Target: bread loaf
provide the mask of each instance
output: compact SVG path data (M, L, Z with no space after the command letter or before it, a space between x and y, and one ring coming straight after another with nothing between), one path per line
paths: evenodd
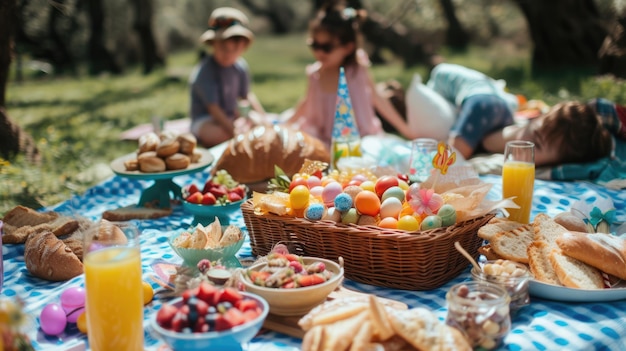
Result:
M561 284L568 287L583 289L602 289L604 285L603 279L600 271L597 269L569 256L564 255L560 249L556 248L551 250L549 257L550 262L556 273Z
M24 258L27 270L33 275L40 278L53 281L62 281L70 279L83 273L83 265L79 258L66 245L51 232L43 232L30 235L26 240L24 252Z
M622 238L608 234L598 233L590 234L582 232L565 232L555 241L564 254L568 256L579 260L604 272L626 280L626 240Z
M230 141L213 168L213 172L223 169L229 172L234 179L241 183L254 183L273 178L275 174L274 165L278 166L290 177L299 171L305 159L329 162L330 158L329 151L322 141L307 134L290 128L276 125L277 126L258 126L245 133L238 135Z
M60 213L52 212L40 213L32 209L22 206L17 206L6 214L3 220L5 224L4 230L4 234L2 238L3 243L20 244L25 242L29 236L35 233L40 233L46 231L50 231L56 236L63 236L71 233L75 231L79 228L79 222L72 218L65 216L60 216Z
M536 280L549 284L556 285L562 285L549 259L549 256L552 248L546 241L540 240L538 241L533 241L529 246L527 250L529 261L529 267L531 272Z
M493 217L489 222L489 223L483 226L478 229L478 236L486 240L490 241L499 233L506 231L510 231L522 226L523 224L518 222L498 217Z
M497 234L491 239L491 247L496 254L506 259L528 264L528 258L527 249L534 238L534 234L532 226L530 224L526 224L509 231L504 231Z
M580 218L576 216L570 212L561 212L554 217L554 221L562 226L566 229L570 231L581 232L588 232L588 228L586 223Z

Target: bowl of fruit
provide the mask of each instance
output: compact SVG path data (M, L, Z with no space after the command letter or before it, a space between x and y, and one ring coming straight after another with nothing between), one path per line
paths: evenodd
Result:
M248 268L240 271L240 278L245 291L254 293L264 298L270 306L270 313L283 316L291 316L304 315L314 307L325 301L329 294L342 282L344 271L342 266L335 262L330 260L319 258L277 253L273 252L266 256L267 259Z
M240 210L241 205L247 198L247 187L234 180L226 170L218 170L214 176L208 180L201 187L193 183L182 187L183 208L194 215L194 219L191 225L201 224L206 225L214 221L217 216L222 225L228 225L233 215Z
M219 288L207 282L202 282L197 288L186 290L181 297L165 303L161 306L159 310L150 320L150 325L158 337L164 341L173 351L184 350L190 351L199 350L242 350L242 345L247 343L254 338L261 328L269 312L268 303L261 297L252 293L239 291L233 288Z

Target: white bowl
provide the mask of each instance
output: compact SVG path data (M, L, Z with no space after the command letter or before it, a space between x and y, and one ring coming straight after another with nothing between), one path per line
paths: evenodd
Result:
M328 270L334 274L327 282L316 285L289 289L279 288L269 288L253 284L245 275L245 270L241 274L241 279L246 291L254 293L266 299L270 307L270 313L283 316L297 316L306 314L314 307L325 301L328 296L342 281L344 273L344 269L340 265L333 261L321 258L311 257L302 257L305 264L310 264L314 262L323 262ZM268 264L265 261L251 266L247 270L260 270Z
M254 338L261 328L269 312L269 307L267 302L261 297L251 293L241 292L245 299L251 299L256 301L258 305L262 307L262 313L256 318L241 325L236 326L231 329L222 331L212 331L201 333L182 333L166 329L162 327L157 323L156 318L157 313L155 313L150 320L150 326L163 341L174 351L229 350L242 350L241 345L247 343ZM169 303L179 307L182 305L182 298L177 298Z

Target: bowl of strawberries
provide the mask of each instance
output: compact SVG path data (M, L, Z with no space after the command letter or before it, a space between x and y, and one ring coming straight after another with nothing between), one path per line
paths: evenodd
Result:
M193 225L201 224L206 225L214 221L217 216L222 225L227 225L231 222L231 217L239 211L241 206L247 198L247 194L248 190L246 186L235 181L226 170L218 170L214 176L206 181L203 185L199 186L193 183L182 187L183 208L188 212L194 215Z
M265 257L261 262L254 264L248 268L240 271L240 278L245 291L253 293L262 297L267 301L270 307L270 313L283 316L293 316L304 315L314 307L325 301L330 293L341 284L344 272L343 267L334 261L320 258L278 253L272 252Z
M247 343L254 338L261 328L269 312L268 303L260 296L247 292L243 292L231 287L219 288L203 280L198 287L186 290L181 297L163 304L158 311L150 320L150 326L157 336L161 339L174 351L183 350L191 351L200 350L242 350L242 345Z

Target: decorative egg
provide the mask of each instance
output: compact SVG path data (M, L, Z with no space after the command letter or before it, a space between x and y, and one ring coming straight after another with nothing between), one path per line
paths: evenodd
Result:
M422 220L420 227L421 230L426 230L438 228L442 227L442 220L439 216L435 215L431 215L426 217Z
M377 221L376 217L368 215L361 215L357 223L359 225L376 225L377 223Z
M78 318L76 322L78 328L81 333L87 334L87 330L86 312L83 312Z
M336 209L342 212L348 211L352 207L353 203L353 201L352 197L348 194L344 193L341 193L336 196L334 200L334 205Z
M345 188L344 188L343 192L349 194L352 198L353 202L358 193L364 190L359 186L355 185L350 185Z
M365 190L373 192L375 191L375 183L372 181L368 180L363 182L359 185L363 190Z
M442 221L442 226L448 226L456 224L457 214L455 209L452 205L448 204L443 204L445 205L442 205L437 214L441 219Z
M351 224L349 223L355 224L358 222L359 216L356 209L355 208L351 208L343 214L341 218L341 222L345 224Z
M310 189L310 195L320 200L322 200L322 195L324 187L320 185L321 186L315 186L311 188Z
M291 191L289 195L291 208L296 210L300 210L304 209L308 206L310 198L310 191L306 185L296 185Z
M322 182L320 178L314 175L310 175L306 180L307 180L307 184L309 188L312 188L317 186L321 186Z
M324 207L323 205L318 203L313 203L315 204L310 204L307 208L305 212L305 218L312 220L321 220L324 215Z
M52 303L45 306L41 312L40 317L40 324L41 328L45 334L50 335L57 335L61 334L65 330L67 323L67 319L66 314L61 305L56 303Z
M341 222L341 212L337 210L333 207L329 207L323 216L322 219L324 220L328 220L336 222Z
M391 197L394 197L398 199L402 202L405 200L405 193L403 189L398 186L394 186L389 188L383 193L381 199L383 202L387 199Z
M380 218L392 217L397 218L399 213L402 209L402 201L394 197L390 197L383 201L380 207Z
M381 220L378 224L378 226L382 228L393 229L397 229L398 221L396 218L392 217L388 217L381 219Z
M84 312L85 296L85 290L81 287L72 287L63 291L60 297L61 306L65 312L67 317L67 321L71 323L75 323L80 314Z
M405 215L401 217L400 218L397 225L399 230L414 231L418 231L420 228L420 221L415 217L411 215Z
M322 200L326 205L326 206L330 207L334 206L334 200L343 190L342 185L337 182L332 182L327 184L324 188L322 192Z
M380 199L378 197L374 192L370 191L362 191L357 194L354 201L354 205L360 214L375 216L379 214L381 205Z

